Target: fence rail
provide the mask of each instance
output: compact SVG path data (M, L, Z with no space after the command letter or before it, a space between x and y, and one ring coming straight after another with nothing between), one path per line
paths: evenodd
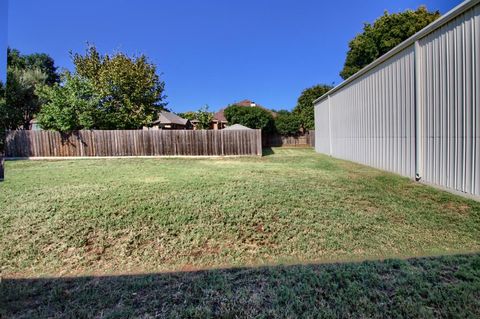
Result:
M245 155L256 156L262 156L261 130L240 130L236 131L210 130L174 130L170 131L164 130L83 130L67 135L51 131L34 131L21 130L7 132L5 155L8 158L53 157L93 157L142 156L241 156Z

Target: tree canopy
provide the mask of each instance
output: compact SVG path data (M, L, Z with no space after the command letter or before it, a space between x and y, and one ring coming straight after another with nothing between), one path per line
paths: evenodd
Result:
M7 129L16 129L22 126L25 130L29 128L30 122L39 111L42 104L35 90L38 85L45 85L48 76L38 68L28 68L24 69L17 67L8 67L7 74L6 99L5 114L5 125Z
M231 105L224 110L224 114L230 126L231 125L236 124L240 124L253 129L261 129L266 132L270 132L274 130L274 120L272 114L266 110L258 107L247 107L235 105Z
M178 116L185 119L192 120L196 120L197 118L197 112L192 111L188 111L188 112L181 113L177 113Z
M8 48L7 53L7 77L5 101L2 111L2 126L6 129L16 129L20 127L28 129L30 122L40 110L42 103L35 91L38 85L52 85L58 82L58 75L52 58L46 54L42 53L36 53L28 55L24 55L15 49Z
M73 130L88 129L137 129L152 122L158 116L158 112L164 108L164 83L156 73L156 67L143 55L139 57L130 57L122 53L116 53L112 55L101 55L94 46L89 46L85 55L77 54L72 55L75 68L74 73L64 72L62 84L57 84L50 88L42 87L38 91L45 103L39 115L40 125L44 128L68 132Z
M183 113L178 113L178 116L190 120L197 120L197 126L195 126L199 129L209 129L211 125L211 122L213 118L213 113L209 111L209 107L210 106L206 105L198 109L198 111L191 111Z
M211 122L213 118L213 113L208 110L209 109L208 105L205 105L205 106L201 108L196 112L195 113L195 117L198 121L197 128L200 129L209 129L210 127Z
M300 121L300 125L303 130L309 130L315 128L314 114L314 108L313 101L328 92L333 86L323 84L319 84L303 90L297 101L297 104L294 109L293 113L298 115Z
M4 152L5 131L7 129L6 125L7 123L8 112L6 108L5 91L5 87L2 81L0 81L0 154Z
M148 124L156 118L158 111L165 107L164 83L156 73L156 68L154 64L150 63L145 55L137 57L130 57L123 53L101 55L94 46L89 46L85 55L74 54L73 59L76 74L92 83L94 92L101 97L102 106L108 113L104 129L134 129Z
M25 55L21 54L19 50L15 49L7 48L7 63L10 68L14 68L22 70L39 70L46 75L45 83L49 85L59 82L60 78L59 74L57 72L57 67L56 67L53 59L48 54L42 53L36 53Z
M422 6L415 10L408 10L404 12L391 14L385 12L383 16L379 17L373 24L365 23L363 28L363 32L355 36L349 43L349 48L343 69L339 75L344 79L346 79L390 50L441 16L438 11L433 12L429 12L426 7Z
M301 119L299 114L291 112L285 110L277 111L277 115L275 119L275 126L276 130L279 134L286 135L295 135L299 133L301 126Z
M95 94L92 83L84 78L77 76L73 76L68 72L64 74L64 78L61 85L57 83L53 86L42 86L37 91L38 95L47 102L43 106L38 118L39 123L43 129L60 131L61 132L71 132L76 130L85 129L102 128L104 125L106 113L100 102L100 97Z

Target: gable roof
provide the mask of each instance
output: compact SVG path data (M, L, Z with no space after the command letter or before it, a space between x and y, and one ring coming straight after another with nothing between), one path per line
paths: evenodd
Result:
M227 106L221 109L213 115L213 119L218 121L227 123L228 122L224 114L224 110L228 107L234 105L245 107L257 107L267 111L271 113L273 117L277 117L277 113L254 102L250 100L246 99L241 101L240 101Z
M226 127L224 130L251 130L251 128L244 126L240 124L234 124L234 125Z
M160 111L158 119L155 121L151 123L154 124L172 124L183 125L187 125L188 121L189 120L180 117L174 113L165 111Z

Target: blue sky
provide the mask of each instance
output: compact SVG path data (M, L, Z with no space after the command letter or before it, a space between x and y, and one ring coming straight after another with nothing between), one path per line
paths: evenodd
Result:
M177 112L197 109L207 103L212 110L245 98L274 109L290 109L294 107L299 94L305 88L318 83L341 83L339 72L342 68L349 40L361 31L364 22L372 22L386 10L396 12L409 8L414 9L423 4L444 13L461 2L457 0L416 0L396 1L386 0L362 1L274 0L206 0L202 1L188 0L88 0L76 1L54 0L9 0L8 41L10 47L17 48L24 53L43 52L50 54L59 67L72 69L69 51L83 52L87 42L95 44L102 53L121 51L131 54L146 54L157 67L166 83L167 100L171 109Z
M6 50L5 50L7 43L7 38L8 32L7 30L8 24L7 20L8 16L7 12L8 8L7 4L7 0L0 0L0 81L5 82L6 76Z

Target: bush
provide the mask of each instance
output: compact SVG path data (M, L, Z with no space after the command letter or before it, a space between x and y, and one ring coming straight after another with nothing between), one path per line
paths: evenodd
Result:
M224 114L226 118L230 125L236 124L240 124L253 129L261 129L265 132L273 132L275 128L274 121L272 114L268 111L258 107L249 107L234 105L225 108Z
M277 132L282 135L295 135L299 133L302 123L300 115L286 111L280 111L275 119L275 127Z

